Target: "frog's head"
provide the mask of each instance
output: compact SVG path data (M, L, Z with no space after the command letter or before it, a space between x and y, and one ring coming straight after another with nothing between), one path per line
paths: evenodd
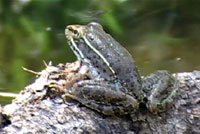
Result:
M73 39L74 41L77 40L82 39L86 42L92 44L90 45L95 45L90 43L92 43L96 40L100 40L99 41L103 39L102 37L106 35L107 35L104 31L102 27L99 23L93 22L86 25L70 25L66 27L65 32L66 37L70 43ZM79 45L77 44L72 44L75 45ZM99 44L97 45L101 45L103 44ZM88 45L90 44L85 44Z
M115 51L111 48L109 48L109 45L111 45L111 39L108 38L112 37L105 33L101 25L95 22L93 22L86 25L70 25L66 27L65 34L67 38L68 42L68 43L75 54L77 56L78 60L80 60L84 63L91 65L97 69L102 74L107 74L114 75L115 71L112 69L111 64L109 60L112 59L112 51ZM109 58L111 58L110 59L106 59Z
M65 30L65 34L68 40L74 39L78 39L83 37L84 36L86 31L86 27L81 25L71 25L67 26Z
M103 64L107 66L109 66L109 64L104 54L103 55L103 50L105 53L106 47L107 49L109 43L106 42L110 41L108 38L108 34L105 33L101 25L95 22L93 22L86 25L71 25L67 26L65 30L65 34L67 38L69 44L71 48L74 52L79 60L87 62L86 61L92 62L95 61L98 65L100 61L98 60L102 60Z

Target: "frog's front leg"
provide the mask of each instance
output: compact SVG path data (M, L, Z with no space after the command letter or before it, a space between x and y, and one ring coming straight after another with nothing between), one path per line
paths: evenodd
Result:
M65 94L65 97L69 97L78 101L84 105L90 108L102 113L106 115L111 115L118 114L122 115L127 114L134 111L138 108L138 102L136 99L129 95L125 93L126 91L125 92L126 89L119 84L114 84L104 81L85 80L77 83Z
M153 73L148 76L144 78L143 83L143 90L146 94L147 102L147 107L151 112L155 113L163 111L170 107L173 103L174 100L178 93L178 81L175 76L173 76L166 71L158 71L154 73Z

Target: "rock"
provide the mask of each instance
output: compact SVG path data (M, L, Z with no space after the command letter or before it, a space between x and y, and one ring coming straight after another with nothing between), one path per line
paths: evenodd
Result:
M28 85L12 103L0 108L0 134L15 134L34 133L41 134L45 133L52 134L78 134L82 133L93 134L97 133L100 134L173 134L200 134L200 71L196 71L185 73L177 73L177 77L180 82L180 92L172 107L168 111L156 114L150 114L147 110L142 108L137 112L135 114L131 115L134 121L131 120L130 115L122 116L106 116L88 108L73 100L67 100L62 97L69 87L79 80L88 79L87 72L89 70L78 62L62 64L55 66L48 65L47 68L41 71L34 82L30 85Z

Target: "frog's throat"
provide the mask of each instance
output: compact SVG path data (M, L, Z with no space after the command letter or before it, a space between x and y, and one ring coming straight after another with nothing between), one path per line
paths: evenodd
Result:
M112 68L110 64L106 59L96 48L92 46L85 36L83 36L83 38L86 44L99 56L100 56L100 57L103 61L108 67L110 70L114 75L115 77L116 75L116 73Z
M83 53L79 50L76 44L73 39L74 38L70 38L70 43L71 41L72 45L69 43L70 46L73 50L76 55L82 59L84 58L84 57ZM79 58L78 60L80 60Z

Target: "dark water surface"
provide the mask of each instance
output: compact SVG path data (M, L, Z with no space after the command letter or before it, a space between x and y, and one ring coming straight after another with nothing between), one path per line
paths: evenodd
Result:
M34 80L35 76L22 70L21 66L37 71L39 71L44 68L43 60L47 61L52 61L54 65L60 63L71 62L77 60L67 44L64 34L65 27L70 24L86 24L92 21L96 21L102 24L105 30L110 34L125 47L126 47L136 61L142 75L146 75L157 70L168 70L172 72L183 72L195 70L200 70L200 18L199 9L200 1L194 0L189 1L185 0L180 1L174 0L166 1L152 0L139 2L131 0L115 0L111 1L103 0L76 0L35 0L37 1L26 0L10 1L2 0L0 3L0 92L12 92L17 93ZM0 103L6 103L10 99L0 97Z

